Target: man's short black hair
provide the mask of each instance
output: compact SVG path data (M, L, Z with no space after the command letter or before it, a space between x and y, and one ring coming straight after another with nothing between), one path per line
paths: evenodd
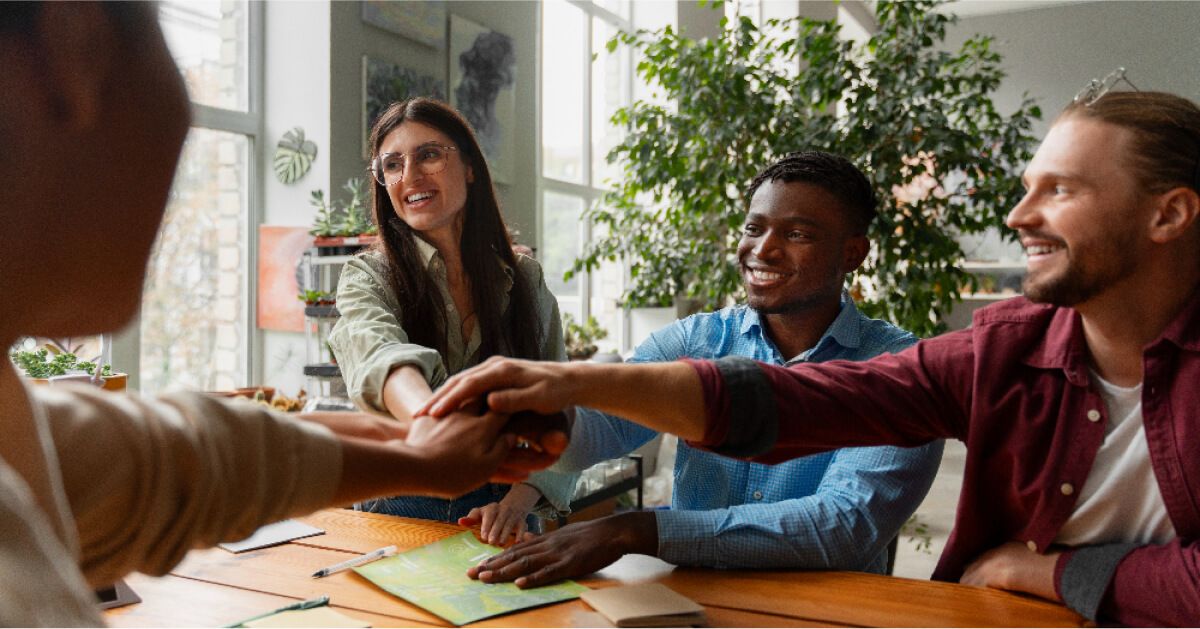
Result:
M802 182L821 187L836 197L848 214L850 224L856 235L865 235L871 223L877 215L877 199L874 191L866 177L856 166L844 157L820 151L802 151L789 153L758 174L751 183L746 194L749 200L765 182Z

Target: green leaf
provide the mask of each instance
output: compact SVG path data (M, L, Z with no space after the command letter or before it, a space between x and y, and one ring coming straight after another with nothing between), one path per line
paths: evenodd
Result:
M276 176L282 183L289 184L298 180L309 171L317 153L317 148L314 142L306 140L303 128L295 127L284 134L283 138L279 141L274 157L273 165Z

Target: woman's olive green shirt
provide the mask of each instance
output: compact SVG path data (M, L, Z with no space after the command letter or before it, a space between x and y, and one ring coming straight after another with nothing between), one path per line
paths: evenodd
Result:
M343 266L338 285L336 303L340 316L330 333L329 345L337 359L350 397L360 409L389 416L383 400L383 388L388 375L399 366L411 365L419 369L432 389L437 389L452 375L478 364L481 341L480 326L476 324L469 339L461 336L462 319L449 292L445 262L435 247L418 238L413 238L416 248L445 305L447 338L445 357L434 349L411 342L401 323L403 308L387 279L387 263L383 252L372 250L354 257ZM546 285L541 267L533 258L517 254L517 268L531 288L540 324L539 337L542 341L538 358L542 360L563 361L567 359L558 303ZM530 484L540 489L550 483L573 486L577 476L542 473L531 478ZM507 311L514 270L505 265L505 283L496 289L502 290L501 309ZM562 496L564 488L546 486L543 495ZM566 512L568 505L554 504L557 511Z

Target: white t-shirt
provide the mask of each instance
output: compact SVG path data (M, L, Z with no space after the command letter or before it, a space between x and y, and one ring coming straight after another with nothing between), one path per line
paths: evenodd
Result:
M1080 494L1073 513L1057 535L1056 543L1072 546L1121 542L1150 543L1165 543L1176 537L1175 529L1168 515L1152 468L1143 424L1141 383L1134 387L1119 387L1102 379L1093 371L1092 376L1109 411L1104 440L1096 455L1092 468Z

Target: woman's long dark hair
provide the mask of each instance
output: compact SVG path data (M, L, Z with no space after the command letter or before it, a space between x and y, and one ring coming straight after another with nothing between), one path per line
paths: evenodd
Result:
M468 183L460 245L464 273L469 283L476 321L481 333L480 360L496 354L531 359L540 359L542 327L531 287L519 269L510 236L502 217L490 174L473 130L461 115L445 103L427 98L415 98L392 104L378 118L371 131L370 142L373 157L388 134L407 121L419 122L445 133L458 148L458 154L473 173L473 181ZM411 342L436 349L445 357L447 349L447 314L441 296L415 248L416 233L396 214L386 188L373 179L372 195L374 216L382 238L375 248L384 252L388 263L388 279L401 306L401 323ZM514 271L507 312L501 312L502 287L507 280L499 260Z

